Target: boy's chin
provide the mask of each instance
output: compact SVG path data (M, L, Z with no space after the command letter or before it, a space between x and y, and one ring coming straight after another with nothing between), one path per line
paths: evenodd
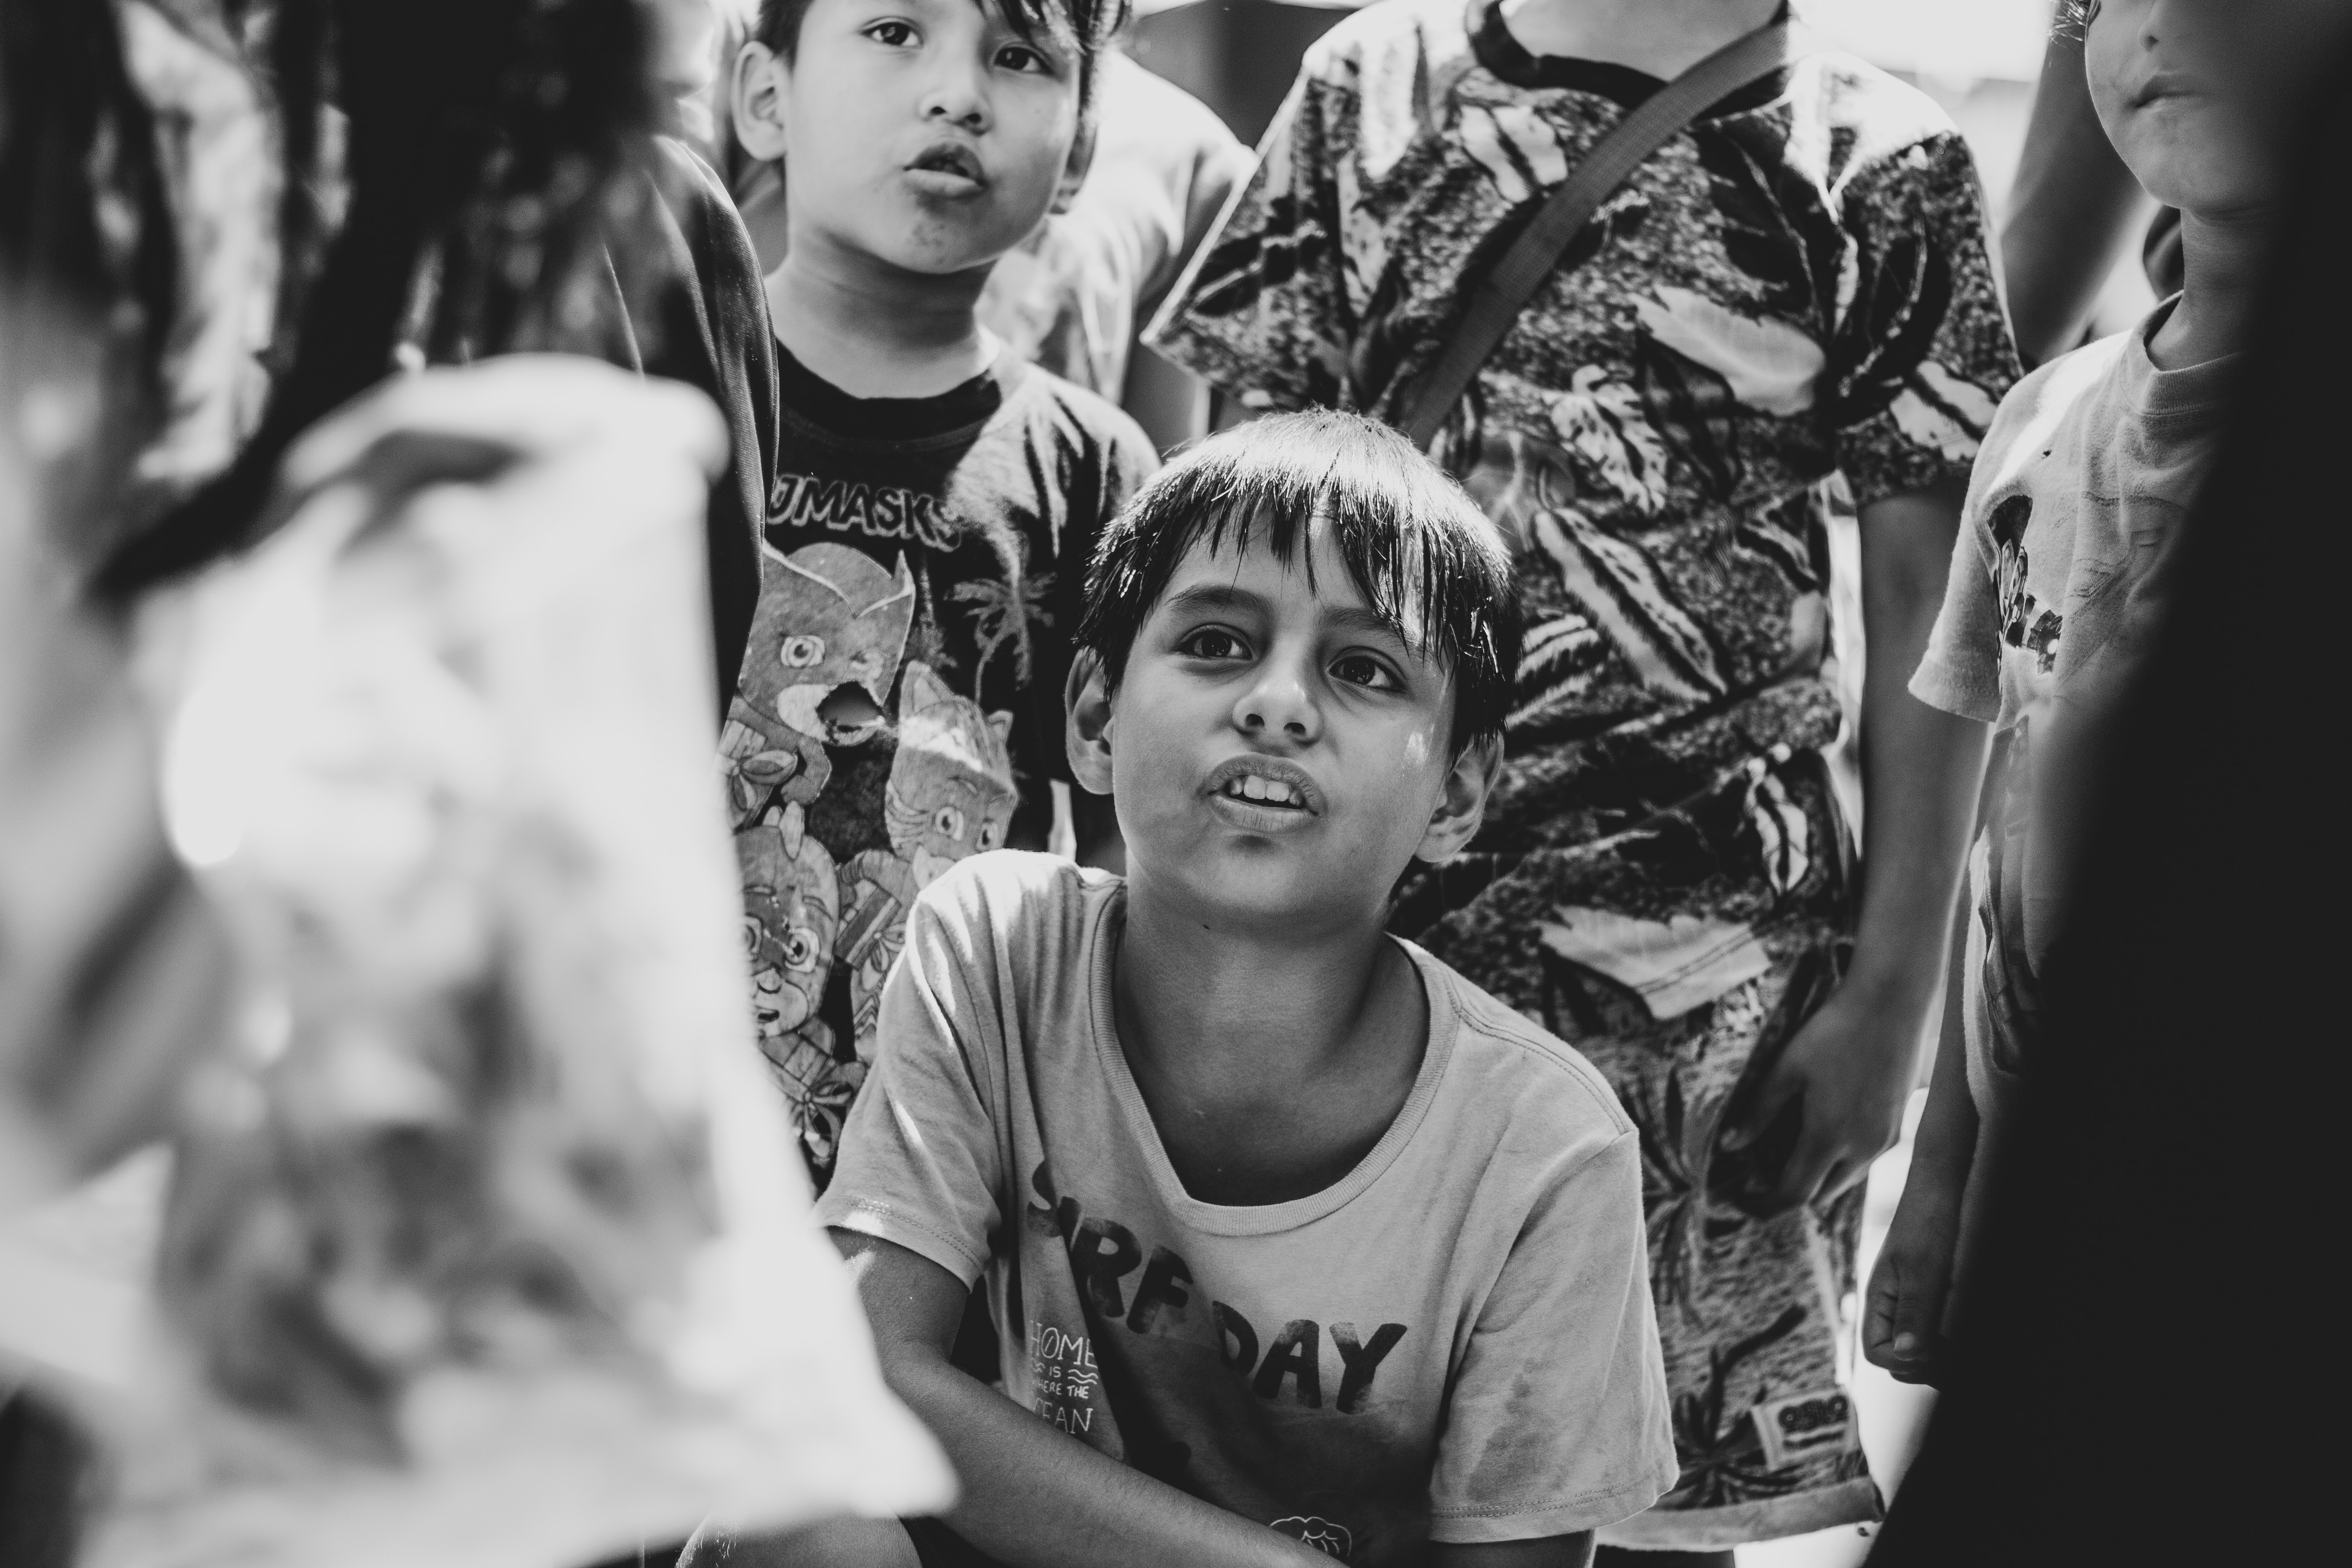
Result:
M1178 895L1202 917L1221 925L1262 929L1271 935L1297 940L1321 931L1360 927L1365 919L1384 919L1388 891L1394 880L1368 882L1355 867L1343 870L1317 864L1314 858L1271 849L1240 853L1194 847L1192 852L1167 856L1170 875L1155 878L1146 869L1144 879ZM1130 883L1139 858L1129 845Z
M977 272L983 277L1004 254L1016 247L1028 230L1007 233L1000 225L922 224L910 233L876 249L880 258L901 271L947 280L967 279Z

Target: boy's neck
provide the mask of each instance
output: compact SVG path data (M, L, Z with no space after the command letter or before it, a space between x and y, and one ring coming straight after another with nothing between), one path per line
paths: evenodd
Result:
M925 398L945 393L987 370L998 345L977 321L976 306L989 275L988 267L944 276L913 272L889 265L795 224L784 260L765 280L772 329L780 343L809 371L855 397Z
M2258 306L2258 297L2274 231L2271 212L2264 209L2210 216L2182 210L2180 233L2183 286L2179 300L2147 343L2150 360L2161 370L2181 370L2226 356L2245 346Z
M1621 64L1668 80L1725 45L1770 22L1782 0L1501 0L1505 24L1515 39L1530 53Z
M1174 906L1158 897L1148 875L1130 876L1115 985L1121 1045L1178 1173L1196 1198L1225 1204L1265 1204L1308 1195L1341 1179L1387 1131L1416 1082L1428 1032L1428 1003L1416 968L1374 918L1352 925L1276 931L1223 923L1212 912Z

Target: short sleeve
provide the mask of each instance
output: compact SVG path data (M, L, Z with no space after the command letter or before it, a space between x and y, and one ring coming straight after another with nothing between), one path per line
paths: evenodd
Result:
M1839 461L1860 505L1935 485L1965 481L1984 434L2020 368L1996 278L1980 186L1968 149L1957 132L1946 131L1875 161L1854 176L1843 204L1843 224L1853 242L1851 288L1843 302L1828 359L1834 395L1828 405Z
M1678 1473L1650 1288L1636 1132L1626 1131L1557 1181L1528 1217L1482 1309L1457 1372L1431 1487L1432 1540L1452 1543L1497 1542L1599 1529L1643 1510L1674 1484Z
M1966 517L1956 543L1944 597L1921 662L1909 681L1908 689L1919 700L1940 710L1988 723L1998 721L2001 708L2000 687L2000 624L1993 584L1983 556L1976 518Z
M1342 405L1351 327L1341 270L1338 160L1345 151L1332 144L1335 101L1353 95L1314 76L1310 58L1262 144L1255 171L1192 262L1145 338L1150 346L1255 410Z
M971 951L971 938L926 898L918 900L907 923L905 951L883 988L871 1075L846 1120L834 1177L815 1210L820 1224L879 1237L920 1255L971 1285L984 1269L1000 1214L1001 1146L991 1109L1003 1062L979 1033L999 1015L991 1002L973 995L969 979L993 973L985 955Z

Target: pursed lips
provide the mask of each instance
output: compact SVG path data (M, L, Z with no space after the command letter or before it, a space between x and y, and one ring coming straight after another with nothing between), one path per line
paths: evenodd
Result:
M989 181L975 150L955 141L939 141L928 146L905 166L905 171L919 186L937 189L944 193L964 193L984 188Z
M2194 82L2179 74L2167 71L2152 76L2129 100L2134 108L2142 107L2165 100L2198 96L2200 90Z

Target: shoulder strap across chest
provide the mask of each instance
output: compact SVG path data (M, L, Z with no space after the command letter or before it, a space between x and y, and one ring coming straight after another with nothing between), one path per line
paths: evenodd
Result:
M1484 274L1469 280L1469 297L1449 339L1412 389L1402 429L1417 447L1427 449L1466 388L1592 214L1634 170L1704 110L1731 92L1784 66L1793 54L1792 26L1782 18L1736 39L1688 68L1632 110L1559 184L1522 234Z

